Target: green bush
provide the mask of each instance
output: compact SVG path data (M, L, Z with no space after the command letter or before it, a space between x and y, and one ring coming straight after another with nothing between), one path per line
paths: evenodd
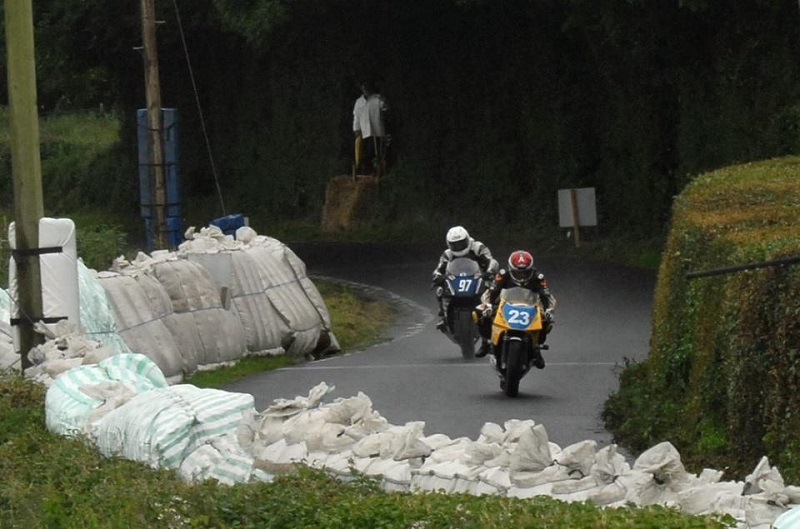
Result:
M643 365L629 366L621 376L619 390L606 403L603 414L609 428L623 441L638 449L669 438L688 462L728 468L740 476L751 470L764 453L788 480L800 480L797 434L800 429L800 307L797 302L800 291L800 265L765 267L732 273L687 279L686 273L800 256L800 204L799 157L790 157L726 168L697 177L675 201L670 231L662 257L654 299L652 343L649 357Z
M126 221L135 217L138 192L136 185L136 168L122 147L120 135L121 122L117 114L106 112L84 112L71 114L47 116L39 118L41 172L44 212L50 216L66 216L66 212L103 211L111 217ZM9 119L7 107L0 107L0 203L0 207L9 210L13 209L13 192L11 162Z
M107 270L115 258L131 254L131 247L127 241L127 234L118 226L104 224L101 220L99 223L87 222L78 224L80 218L76 223L76 235L78 255L83 260L87 267L99 270Z

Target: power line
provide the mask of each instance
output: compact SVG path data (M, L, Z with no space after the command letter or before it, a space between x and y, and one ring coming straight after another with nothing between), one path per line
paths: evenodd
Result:
M209 159L209 160L223 216L227 214L220 186L217 172L212 153L204 117L200 102L197 88L182 25L181 19L178 8L177 0L173 0L174 7L182 44L194 94L196 104Z

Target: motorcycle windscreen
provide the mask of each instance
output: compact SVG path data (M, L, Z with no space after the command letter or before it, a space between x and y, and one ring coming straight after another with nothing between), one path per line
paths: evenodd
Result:
M500 306L495 317L494 326L506 329L526 332L540 330L542 326L541 315L539 309L538 295L530 290L518 287L502 290L500 297Z
M453 295L459 297L472 297L478 295L482 283L480 267L476 261L468 258L457 258L448 263L447 269L447 278L450 288Z

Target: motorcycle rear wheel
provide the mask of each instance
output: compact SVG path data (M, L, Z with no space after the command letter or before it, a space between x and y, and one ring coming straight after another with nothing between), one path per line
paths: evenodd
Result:
M505 389L506 395L510 397L518 397L519 384L522 377L524 368L523 364L524 357L523 342L515 340L511 340L506 343L507 351Z
M461 350L462 356L465 360L470 360L475 358L475 344L477 337L477 330L476 325L473 320L471 312L467 310L458 310L454 315L454 333L457 338L457 342Z

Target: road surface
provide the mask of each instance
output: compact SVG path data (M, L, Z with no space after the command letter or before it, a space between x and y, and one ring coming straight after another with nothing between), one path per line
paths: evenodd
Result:
M476 440L484 423L531 419L544 426L551 441L563 447L588 439L596 440L600 448L612 442L611 434L604 429L600 416L604 401L617 387L617 372L626 359L640 360L646 358L651 327L651 310L655 273L608 264L553 257L536 258L536 265L546 276L558 303L555 328L548 339L550 350L544 353L547 364L545 370L531 370L521 382L518 398L509 398L500 391L499 380L486 358L464 362L457 346L435 329L436 300L430 288L430 276L442 248L391 245L311 244L287 244L306 264L309 276L335 278L352 282L371 294L391 301L399 310L398 324L389 333L387 342L366 349L290 368L255 375L229 385L224 389L254 394L257 410L262 410L278 398L289 399L305 394L322 381L336 388L326 399L346 398L362 392L369 396L375 410L392 424L401 425L411 421L425 421L424 435L443 433L455 439L463 436ZM495 251L495 255L503 265L507 250Z

